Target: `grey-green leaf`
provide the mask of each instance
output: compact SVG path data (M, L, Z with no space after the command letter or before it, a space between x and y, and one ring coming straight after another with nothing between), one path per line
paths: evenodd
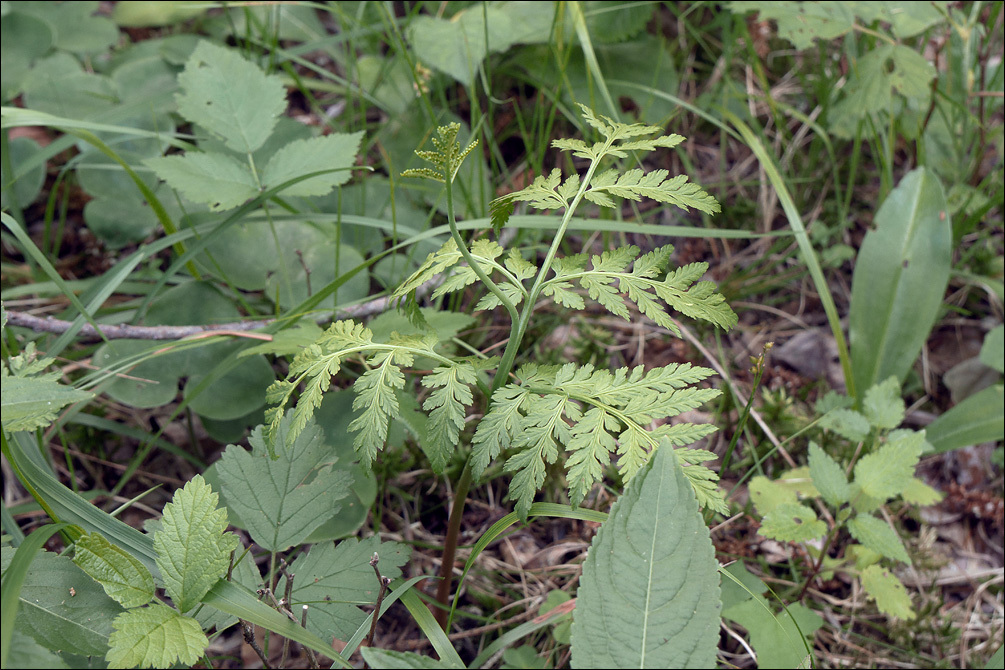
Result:
M665 441L642 470L633 478L594 540L583 569L572 633L572 666L578 668L643 667L664 668L703 668L715 666L721 603L715 554L692 490L672 449Z
M49 649L72 649L82 654L103 655L106 651L114 617L123 611L122 607L106 595L99 585L90 578L67 557L63 557L47 552L41 552L35 557L27 574L20 593L20 605L17 612L17 628L31 635L38 642ZM4 566L8 564L14 550L4 546Z
M849 323L853 379L858 393L893 375L900 381L906 377L930 331L940 310L952 263L952 236L947 203L939 179L932 173L920 168L908 174L886 199L875 216L876 230L867 233L855 265Z
M1005 418L1002 411L1005 386L997 384L968 397L960 403L936 419L926 430L927 439L936 452L941 452L993 440L1000 441L1005 437Z
M265 75L260 68L241 57L237 51L202 41L195 49L178 79L184 91L178 98L178 110L181 115L220 137L230 149L243 154L252 152L261 146L271 134L278 118L285 111L286 103L282 81L279 77Z
M218 497L200 475L196 475L184 488L176 492L171 502L163 508L162 529L154 534L154 547L157 553L156 564L161 573L167 592L180 612L186 612L196 606L202 598L228 570L231 552L239 546L237 536L224 532L227 526L226 509L217 509Z
M224 503L240 517L256 543L265 550L280 552L305 541L312 532L338 512L341 500L349 494L353 479L347 471L332 471L338 459L333 448L324 441L322 433L312 418L289 447L277 449L278 459L272 460L260 425L250 436L251 453L236 445L228 446L217 466ZM279 426L276 444L286 444L293 411L286 414Z
M59 383L53 375L45 375L37 377L14 377L3 375L3 392L0 404L2 411L2 425L5 430L12 432L28 430L47 426L55 420L59 411L66 405L88 399L94 395Z

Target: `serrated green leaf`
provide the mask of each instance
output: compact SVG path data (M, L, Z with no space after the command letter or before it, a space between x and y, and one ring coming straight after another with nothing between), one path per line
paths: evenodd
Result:
M667 170L656 170L646 173L638 169L633 169L617 176L616 182L613 178L616 173L612 172L604 173L593 180L588 193L594 197L602 191L629 200L637 201L644 197L660 202L672 204L686 211L691 207L709 214L717 213L721 209L717 201L697 185L689 182L686 175L680 175L670 178Z
M230 156L218 153L187 152L183 155L176 155L146 159L143 163L153 170L156 175L191 201L209 205L210 211L221 211L234 208L259 195L259 190L249 169Z
M826 502L832 506L836 507L850 500L850 490L846 474L839 464L828 455L815 442L810 442L809 449L809 461L810 475L817 490Z
M854 410L845 408L838 408L828 411L821 419L819 423L821 428L832 430L842 437L854 442L861 442L867 438L871 429L869 421L863 414Z
M427 441L423 443L424 450L431 463L434 472L441 474L458 446L460 431L464 428L465 408L473 402L473 396L469 386L478 382L474 368L469 364L458 364L450 367L439 367L422 379L423 386L435 389L425 401L422 407L430 414L427 429Z
M905 502L916 505L923 506L931 505L941 501L944 497L942 493L915 476L901 494Z
M723 617L736 622L748 630L751 645L756 653L757 668L782 668L813 667L804 664L807 660L807 647L812 651L814 634L824 623L822 617L814 611L799 603L788 604L783 611L776 613L769 608L765 599L757 593L756 598L751 598L740 604L723 611Z
M492 396L489 411L479 423L472 440L472 472L476 478L480 477L491 462L503 450L508 449L515 438L523 430L524 420L520 407L529 394L527 390L513 384L509 384L497 390Z
M857 515L848 522L849 531L854 538L866 547L888 558L910 564L911 561L897 533L884 521L874 516L868 515Z
M119 615L113 622L115 630L110 639L110 647L105 657L109 668L167 668L178 662L193 666L201 657L210 644L198 622L165 605L157 603L146 607L130 610Z
M60 410L67 405L89 399L94 395L59 383L60 373L56 372L34 377L22 377L8 376L6 366L3 370L3 393L0 402L3 429L10 432L27 431L48 426L56 419Z
M594 483L602 478L603 469L610 464L611 455L616 449L616 442L611 432L620 429L620 422L603 409L598 407L593 407L584 414L581 420L572 427L571 434L572 438L567 446L567 450L571 452L566 464L568 472L572 506L578 506L590 491Z
M544 481L546 464L554 463L558 455L557 439L567 443L570 429L563 419L564 412L571 410L567 398L556 394L544 396L527 396L527 413L522 432L515 437L514 447L520 451L505 462L504 471L515 473L510 485L507 499L516 501L516 512L525 519L534 498Z
M238 515L254 541L268 551L280 552L304 542L312 532L335 515L341 507L340 501L349 494L353 477L346 471L332 469L338 460L332 447L325 442L321 431L311 418L296 439L288 444L286 439L292 420L292 412L288 412L278 427L277 443L290 445L278 451L278 458L274 460L270 457L261 425L255 429L249 439L251 453L236 445L229 445L217 465L224 503Z
M124 608L107 596L99 584L89 577L67 557L43 551L35 555L27 572L20 591L16 626L44 647L51 649L73 649L82 654L101 656L106 652L112 628L112 621ZM2 550L5 571L15 553L12 547L6 546Z
M107 595L127 608L142 606L152 600L155 595L153 577L141 562L124 550L112 544L99 533L88 533L78 539L74 545L74 563L101 585Z
M863 408L866 417L871 425L880 429L890 430L896 428L903 420L906 408L900 393L900 384L896 377L889 377L881 383L875 385L866 390Z
M759 532L762 536L782 541L807 542L821 538L827 532L827 525L822 521L818 520L815 511L803 505L795 503L781 503L764 516Z
M234 534L225 532L227 525L227 509L217 509L218 497L200 475L196 475L182 489L178 490L163 510L162 529L154 534L154 547L157 553L157 566L161 573L165 588L178 610L184 613L196 606L202 598L228 570L231 554L240 543Z
M852 30L854 23L854 15L845 3L829 3L811 2L783 3L759 1L732 1L728 6L734 12L758 11L761 20L774 19L777 23L779 36L793 43L798 50L809 49L815 39L829 40L843 35Z
M901 494L910 484L921 453L925 434L909 431L904 431L897 434L891 434L889 442L873 453L866 455L854 467L854 481L865 495L883 501Z
M861 578L863 588L870 597L876 600L877 605L881 612L904 619L913 620L916 616L909 596L900 580L887 569L877 565L871 565L862 571Z
M583 569L572 631L573 666L583 668L632 667L676 668L706 668L714 665L718 641L720 594L714 550L690 486L670 446L664 443L627 487L593 541Z
M265 75L259 67L247 61L232 49L201 41L193 52L178 79L184 93L177 97L179 113L222 139L230 149L243 154L250 153L261 147L271 134L278 118L287 107L282 81L278 76Z
M411 550L405 545L392 542L380 542L376 535L364 540L346 539L336 545L331 542L313 545L309 552L301 553L288 570L294 575L291 609L299 615L302 605L310 606L306 629L327 640L334 638L349 640L359 626L369 615L358 607L375 603L379 588L379 583L369 562L374 553L378 553L380 574L395 579L401 575L400 567L407 562ZM285 591L285 577L276 585L278 594Z
M338 133L290 142L271 156L262 173L263 186L267 189L277 186L291 179L319 170L334 170L330 173L318 176L299 182L281 191L285 196L317 196L326 195L335 187L346 183L352 175L349 170L354 164L363 134L362 131L353 134Z
M765 516L782 504L797 504L797 497L795 491L780 485L764 476L756 476L751 479L748 489L751 499L759 515Z

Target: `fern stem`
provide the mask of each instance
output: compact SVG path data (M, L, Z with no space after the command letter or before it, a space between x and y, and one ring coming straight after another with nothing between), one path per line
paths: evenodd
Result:
M543 263L529 292L522 311L511 334L493 381L492 392L496 391L503 386L511 371L518 351L524 337L537 300L544 286L546 277L551 268L572 217L588 187L603 155L614 141L608 140L607 145L592 162L581 182L580 187L572 201L568 206Z
M472 482L471 459L469 455L456 487L455 494L451 509L447 532L445 537L440 572L440 582L438 586L436 600L442 606L434 612L436 620L445 632L450 622L448 601L450 596L452 580L452 576L462 517L468 491Z
M445 180L448 222L452 237L462 256L481 281L500 301L507 311L514 322L518 319L519 315L514 305L489 276L484 271L476 261L470 252L465 241L461 238L456 222L454 212L452 186L453 182L453 175L447 174Z

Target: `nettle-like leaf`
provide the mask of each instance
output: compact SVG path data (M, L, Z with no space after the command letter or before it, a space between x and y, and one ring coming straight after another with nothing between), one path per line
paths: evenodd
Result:
M900 384L896 377L892 376L881 383L872 386L866 391L863 403L863 409L866 417L871 425L880 429L893 429L900 425L904 419L906 407L900 392Z
M694 319L706 320L728 331L738 319L721 294L715 293L715 284L707 281L695 282L707 271L708 263L693 263L668 272L662 280L657 279L666 269L673 250L672 245L665 245L639 257L639 247L629 246L606 252L590 259L590 268L586 268L586 255L579 255L562 259L554 264L555 277L545 282L542 293L571 308L582 309L584 305L581 297L571 291L573 281L578 282L591 298L615 315L630 321L631 313L625 303L633 306L660 326L680 336L680 330L670 317L670 308ZM631 273L625 270L632 263Z
M109 668L168 668L179 662L188 666L196 664L210 644L197 621L159 602L145 607L130 610L117 616L113 623L115 630L109 638L109 649L105 658Z
M380 542L376 535L364 540L348 539L336 544L330 542L313 545L309 552L301 552L288 571L294 575L291 608L298 612L301 605L310 606L307 628L323 638L348 640L369 615L357 606L375 603L379 588L379 583L369 562L374 553L378 554L381 574L394 579L401 575L400 567L407 562L410 550L407 545L391 542ZM285 576L276 587L277 593L285 592Z
M860 459L854 469L854 481L865 495L881 502L899 495L909 486L914 478L914 470L919 460L924 442L924 433L904 430L891 432L888 436L888 441L875 452Z
M124 550L112 544L99 533L87 533L74 543L74 563L101 585L107 595L127 608L143 606L155 597L153 578L149 571L140 561Z
M911 560L904 546L895 530L884 521L874 516L859 514L848 522L848 530L856 540L866 547L888 558L910 564Z
M783 503L777 506L764 516L759 532L762 536L781 541L807 542L821 538L827 531L827 525L822 521L818 520L815 511L808 507L795 503Z
M199 474L197 475L173 495L172 501L164 506L161 531L154 533L154 547L157 552L156 562L168 594L180 612L187 612L198 604L202 598L228 570L231 554L239 545L238 537L227 531L227 509L217 509L218 496Z
M222 139L229 148L239 153L250 153L261 147L271 134L279 117L286 108L285 90L279 76L267 75L256 65L246 60L235 50L200 41L178 78L184 93L177 96L179 113Z
M546 465L557 460L559 444L570 454L567 464L572 503L579 505L617 453L620 474L626 482L648 461L650 452L664 439L672 446L690 443L716 430L714 426L689 424L661 425L651 430L647 426L694 408L719 395L719 390L689 388L712 374L712 370L684 364L649 370L621 368L613 372L569 364L559 367L526 366L516 373L522 384L508 384L494 393L489 411L479 424L473 439L472 468L477 477L504 448L517 451L507 459L504 470L515 473L508 497L517 501L517 513L525 514L544 480ZM709 451L687 450L686 461L694 464L684 468L701 504L722 512L726 508L721 494L715 488L716 475L697 463L709 459Z
M877 565L871 565L862 571L861 578L863 588L870 597L876 600L877 606L881 612L904 619L912 620L917 616L913 610L910 597L901 581L887 569Z
M809 449L809 463L810 473L814 486L826 502L832 506L836 507L848 501L850 497L850 488L844 471L838 463L823 451L821 447L814 442L810 442Z
M262 426L256 427L249 439L252 452L235 445L228 445L217 466L224 501L227 507L239 516L254 541L265 550L280 552L304 542L313 531L337 513L341 506L340 501L349 494L353 477L345 470L332 471L337 459L332 448L324 442L322 432L311 419L289 448L280 451L276 460L270 459ZM288 412L280 424L276 440L283 444L292 420L292 412Z

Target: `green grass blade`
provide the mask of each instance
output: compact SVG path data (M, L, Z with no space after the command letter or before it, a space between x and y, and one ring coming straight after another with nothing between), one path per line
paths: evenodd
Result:
M776 166L773 158L764 147L760 140L744 122L729 111L723 111L724 118L740 132L744 141L757 157L769 178L774 188L794 234L804 262L808 269L826 314L837 345L839 357L844 375L847 392L850 397L857 397L852 372L851 360L836 306L816 254L799 213L784 181Z
M445 663L457 668L465 667L459 656L443 630L438 624L428 608L419 597L414 590L410 590L401 595L401 602L406 606L425 636L430 642L441 660Z

